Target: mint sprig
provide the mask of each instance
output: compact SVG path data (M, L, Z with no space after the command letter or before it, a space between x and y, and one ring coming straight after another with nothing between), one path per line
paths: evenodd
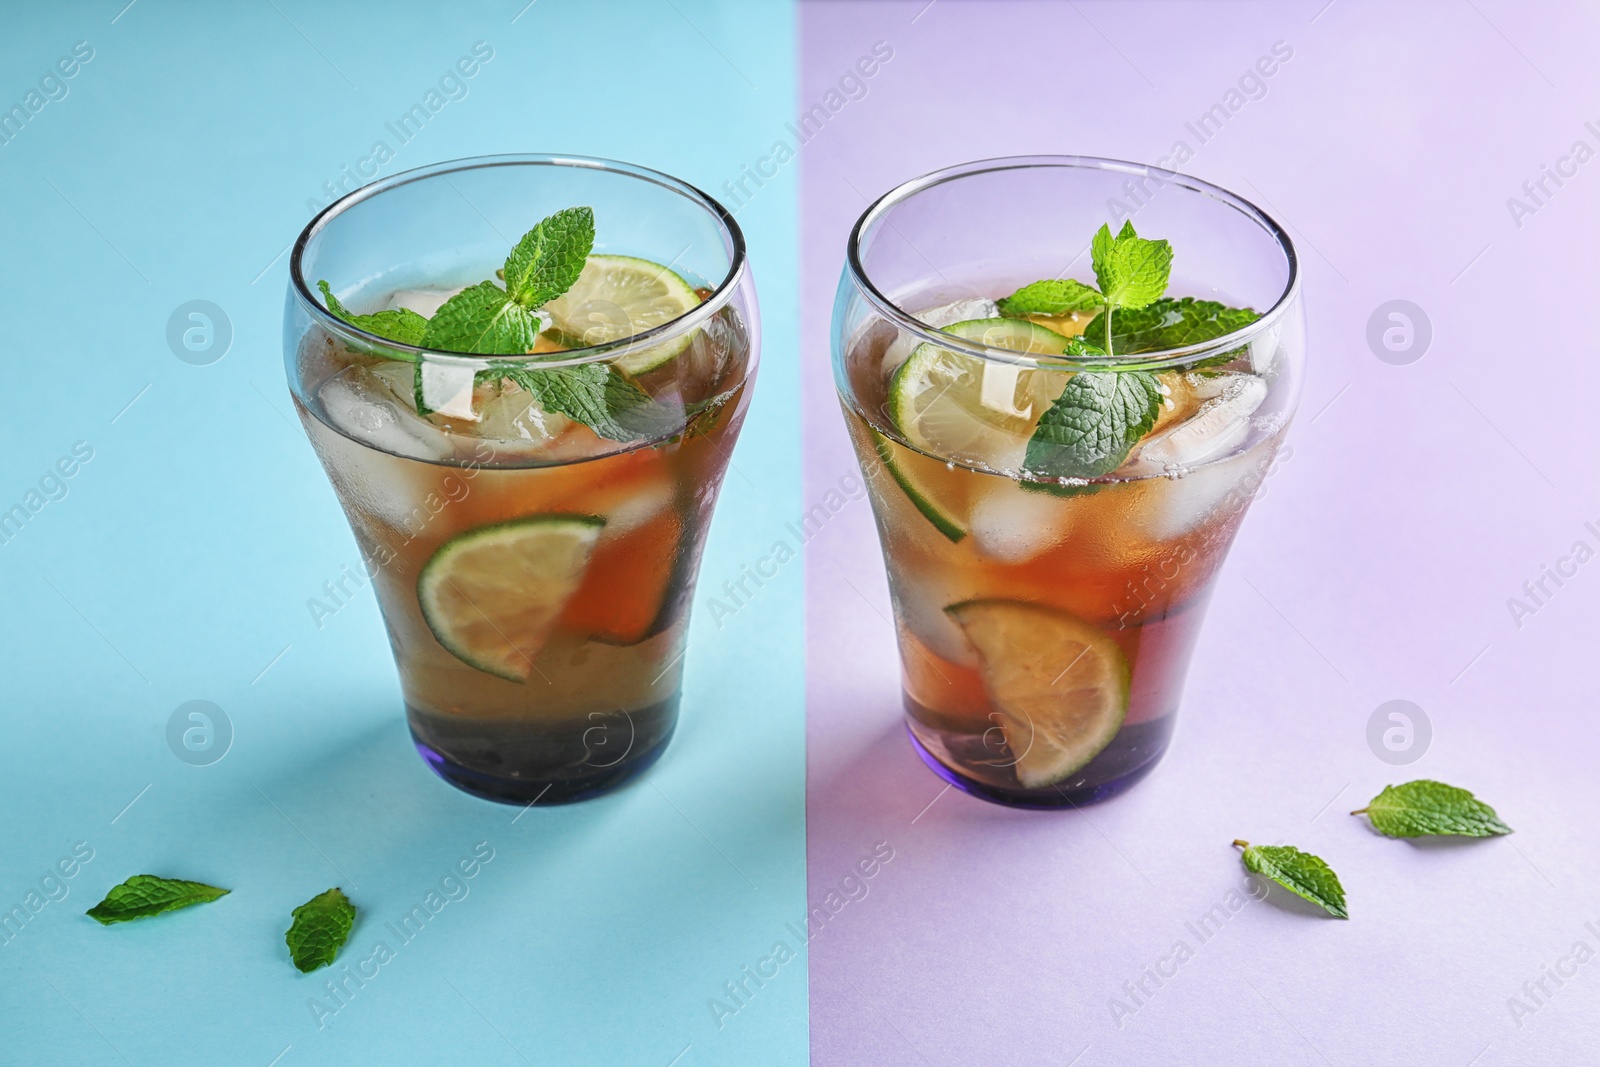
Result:
M366 315L358 315L351 312L334 296L327 281L319 280L318 284L329 311L352 326L387 339L414 346L421 346L429 320L416 312L406 309L388 310Z
M131 877L109 890L104 899L86 912L88 916L105 925L142 918L215 900L231 891L202 883L143 874Z
M602 437L623 441L656 436L671 429L678 422L673 412L651 402L650 395L612 366L592 363L541 369L522 364L492 364L479 373L479 382L508 381L529 392L543 409L559 413L587 425Z
M489 280L467 288L446 301L427 324L423 342L425 347L477 355L518 355L530 352L546 323L536 310L569 290L576 281L593 246L595 235L593 210L587 207L565 209L543 219L525 234L509 254L499 274L505 281L505 288Z
M529 355L549 319L538 310L570 289L579 277L595 244L595 221L591 207L574 207L559 211L540 221L517 242L496 274L504 286L491 279L466 288L448 299L430 319L409 311L354 315L334 297L326 281L318 282L330 312L355 326L386 338L430 349L481 356ZM474 376L475 385L507 380L532 394L541 407L583 423L604 438L626 441L670 430L674 419L613 365L594 363L568 367L541 367L532 362L491 363ZM422 363L417 364L412 398L419 413L429 415Z
M1116 350L1126 355L1183 347L1208 341L1243 328L1261 317L1252 309L1231 307L1218 302L1185 297L1180 299L1161 297L1142 308L1124 310L1115 317L1113 342ZM1085 327L1084 340L1102 348L1107 348L1106 332L1108 316L1098 316ZM1228 353L1228 359L1234 358L1235 353Z
M353 927L357 910L340 888L331 888L292 910L292 925L284 935L293 963L303 973L331 964L347 940Z
M1063 355L1105 357L1182 346L1231 332L1259 317L1253 310L1230 308L1217 302L1162 298L1170 279L1173 251L1168 241L1140 238L1129 219L1115 235L1103 224L1091 240L1092 265L1099 289L1073 279L1049 279L1031 283L997 302L1006 317L1051 316L1098 309L1081 337L1070 340ZM1158 380L1149 371L1112 369L1078 371L1037 424L1026 450L1025 470L1046 483L1053 480L1098 478L1115 471L1158 418L1163 396ZM1232 353L1199 361L1193 367L1230 361Z
M1242 840L1234 840L1234 846L1243 849L1242 860L1247 869L1268 879L1308 901L1320 906L1337 918L1348 919L1344 890L1336 874L1321 858L1291 846L1252 845Z
M1166 240L1150 240L1138 237L1130 219L1125 221L1121 231L1113 237L1108 225L1103 225L1095 234L1091 244L1092 264L1108 314L1115 308L1141 308L1160 297L1168 286L1173 252Z
M1032 475L1046 480L1098 478L1121 467L1135 443L1154 425L1163 398L1156 378L1147 371L1111 371L1076 372L1052 406L1041 416L1027 447L1024 467ZM1071 285L1036 283L1012 295L1025 297L1018 305L1007 299L1010 315L1019 307L1037 306L1047 301L1086 303L1096 296L1103 310L1095 321L1108 324L1116 308L1141 308L1162 296L1170 276L1172 250L1167 241L1140 239L1129 219L1115 237L1104 224L1091 241L1092 264L1099 286L1098 293L1082 282ZM1066 356L1112 356L1111 333L1107 332L1102 346L1085 339L1075 339L1067 345Z
M1156 376L1142 370L1117 373L1079 372L1070 378L1060 397L1043 413L1027 446L1024 464L1029 473L1050 478L1096 478L1120 468L1133 444L1151 429L1159 414L1163 397ZM1076 354L1087 354L1085 343Z
M1436 781L1424 779L1386 787L1363 808L1355 811L1351 815L1366 814L1373 828L1385 836L1401 838L1440 835L1483 837L1509 834L1513 830L1499 818L1492 807L1477 799L1470 791Z
M574 285L594 244L595 230L592 208L578 207L562 210L540 221L523 236L507 257L501 272L505 288L489 280L468 288L447 300L429 322L424 338L425 347L481 355L521 355L530 352L545 321L536 311Z
M1140 238L1129 220L1116 235L1104 224L1091 240L1092 263L1099 289L1073 279L1049 279L1031 283L996 302L1005 317L1058 316L1078 312L1101 312L1087 324L1082 338L1108 354L1134 354L1198 344L1240 329L1261 317L1252 309L1231 307L1220 302L1162 296L1169 282L1173 253L1169 242Z
M445 351L485 355L525 354L532 349L543 326L543 321L536 311L512 299L509 293L491 281L484 281L461 291L445 302L427 323L422 346Z
M1099 311L1104 305L1104 299L1097 289L1072 279L1049 279L1031 283L996 302L1002 316L1014 318L1032 315L1059 316L1085 311Z
M506 260L501 274L511 299L524 307L536 309L565 293L577 280L594 243L595 229L593 210L587 207L576 207L559 211L543 220L521 238Z
M1092 266L1099 286L1098 290L1080 281L1055 279L1031 283L997 302L1002 314L1011 318L1032 315L1061 315L1079 311L1102 310L1096 321L1103 324L1100 339L1089 339L1109 355L1114 354L1113 337L1104 332L1115 308L1140 309L1161 297L1168 285L1173 252L1168 241L1139 238L1130 219L1115 236L1104 223L1091 239Z

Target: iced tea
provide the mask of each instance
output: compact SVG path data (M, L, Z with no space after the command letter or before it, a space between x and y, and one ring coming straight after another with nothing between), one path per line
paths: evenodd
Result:
M847 428L868 481L895 613L907 728L920 755L940 775L969 793L1016 806L1053 807L1104 799L1147 773L1168 747L1187 669L1214 581L1255 492L1271 470L1294 407L1301 353L1292 253L1275 223L1248 209L1286 263L1243 299L1186 280L1168 291L1173 264L1244 253L1244 248L1198 248L1204 226L1187 243L1142 237L1129 220L1096 231L1078 280L1027 263L1069 264L1087 231L1064 228L1054 250L1027 211L1047 188L1067 200L1079 184L1094 188L1132 165L1046 157L970 164L911 183L870 208L855 232L835 319L835 367ZM1184 233L1184 212L1210 210L1168 190L1169 224ZM1090 216L1100 207L1093 199L1084 208L1040 207L1041 215ZM945 213L919 199L943 198Z
M329 315L310 314L291 292L291 374L297 411L349 520L384 616L417 749L439 775L468 792L503 801L552 803L596 795L634 776L661 755L676 722L691 597L712 511L746 408L756 349L753 302L732 220L687 187L670 189L729 238L707 257L727 274L701 278L680 263L611 253L631 237L608 223L604 205L591 212L607 252L573 256L564 295L508 311L536 331L508 357L432 352L392 341L410 328L431 340L475 288L498 304L515 301L524 265L513 253L495 280L468 287L461 280L492 275L495 259L436 278L407 272L404 287L376 281L324 291ZM518 248L549 244L578 213L548 217ZM562 163L527 162L536 178ZM605 183L589 193L605 202Z

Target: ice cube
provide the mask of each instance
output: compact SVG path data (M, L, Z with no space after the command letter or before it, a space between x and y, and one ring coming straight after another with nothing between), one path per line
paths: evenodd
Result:
M604 509L604 516L607 521L602 536L613 536L628 532L648 522L668 509L674 503L675 487L669 478L651 478L645 484L628 486L629 492L619 501Z
M1251 429L1250 417L1266 399L1268 388L1263 380L1252 375L1237 374L1203 378L1192 386L1192 396L1202 402L1195 413L1148 437L1138 448L1133 462L1123 469L1132 474L1155 474L1189 467L1226 454L1244 442Z
M479 441L487 444L497 456L528 459L549 458L552 445L573 427L572 420L560 414L546 411L538 405L532 395L509 381L479 387L476 405L478 420L473 429L474 439L464 439L463 451L471 453Z
M1134 528L1153 541L1167 541L1184 535L1206 523L1228 502L1240 503L1256 481L1249 477L1253 464L1261 462L1261 449L1255 449L1219 462L1212 462L1161 477L1151 477L1138 487L1141 491L1130 511L1129 518Z
M937 327L942 327L969 320L999 318L1000 314L997 303L987 298L967 298L918 313L913 317L924 324Z
M979 319L1001 318L997 304L992 300L985 298L967 298L915 313L913 317L925 325L940 328L964 321ZM901 332L884 353L883 368L885 374L890 373L908 358L911 352L920 341L907 333Z
M1070 531L1075 513L1068 500L1048 492L1024 489L1021 484L1008 478L994 477L986 480L992 483L979 491L969 516L969 531L980 554L1005 563L1024 563L1064 541Z
M1027 408L1019 408L1016 403L1018 388L1024 368L1018 364L984 363L980 383L980 402L984 407L1010 419L1032 419L1033 411L1031 403Z
M391 398L411 412L416 412L414 386L415 364L407 361L388 360L367 368L367 372L382 388L386 389Z
M397 291L391 295L388 304L388 309L404 309L413 311L430 319L447 300L462 291L463 286L450 289L405 289Z
M333 426L349 437L384 451L412 458L435 461L451 456L454 450L445 434L398 401L388 383L367 368L351 367L328 381L319 389L318 396L322 409Z
M956 664L972 667L979 665L976 652L960 627L944 609L949 606L984 594L971 579L972 572L965 568L925 567L907 567L903 560L891 580L891 591L900 624L935 655Z
M420 365L420 383L423 401L428 409L449 417L466 421L477 421L480 417L474 406L475 367L441 363L426 359Z

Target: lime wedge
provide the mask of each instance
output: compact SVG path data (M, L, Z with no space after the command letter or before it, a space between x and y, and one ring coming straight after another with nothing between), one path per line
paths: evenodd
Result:
M945 458L975 460L995 470L1009 472L1017 467L1037 419L1065 386L1067 375L981 359L923 342L889 379L887 412L908 442L919 449ZM1061 355L1068 338L1027 320L980 318L943 327L945 332L992 347L1033 355Z
M1064 780L1099 754L1116 735L1126 716L1129 691L1129 668L1116 643L1089 623L1055 609L1018 601L971 600L946 607L979 654L981 677L998 714L1019 782L1027 789L1048 786Z
M418 580L418 597L423 616L442 646L472 667L512 681L525 682L533 671L533 658L542 647L557 618L581 582L605 519L584 515L543 515L480 527L459 535L442 545L423 567Z
M590 255L572 288L540 309L552 315L552 327L562 343L572 348L618 342L677 319L701 303L700 297L682 277L660 264L628 256ZM693 335L687 333L659 346L633 353L618 360L617 366L630 375L640 374L671 361L688 347Z
M878 458L886 471L915 507L937 530L952 542L958 542L967 536L968 528L948 509L940 506L926 487L921 485L917 481L896 458L891 441L877 430L869 428Z

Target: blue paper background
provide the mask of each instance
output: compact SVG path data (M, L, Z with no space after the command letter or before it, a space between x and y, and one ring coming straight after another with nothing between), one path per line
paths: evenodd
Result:
M789 963L719 1029L706 1002L768 951L805 912L801 568L792 563L719 630L706 607L710 591L768 550L765 516L799 511L795 170L784 168L741 207L762 298L766 342L757 394L711 534L689 655L684 721L669 753L647 779L602 801L526 814L459 795L427 772L406 735L391 658L370 592L316 627L305 602L359 559L335 500L293 416L283 379L280 329L288 245L334 182L385 140L396 155L381 174L454 157L514 151L565 151L616 157L669 171L717 194L770 146L792 111L794 32L789 4L663 0L595 5L549 0L405 7L276 1L222 6L120 1L11 11L0 44L0 110L16 103L81 40L94 55L0 151L5 256L0 261L0 376L6 397L0 512L19 502L77 441L94 454L0 550L3 604L0 913L20 904L77 841L94 855L16 935L0 935L0 1062L21 1064L614 1063L804 1063L807 1055L805 958ZM299 976L281 941L291 907L332 885L344 886L363 911L342 961L354 964L384 940L396 954L319 1029L307 1004L339 970ZM233 887L218 904L105 929L82 915L113 883L146 870ZM191 699L215 701L236 730L230 752L210 767L180 763L164 740L168 716ZM194 298L221 305L234 331L227 356L205 367L178 360L165 341L169 315ZM386 129L481 40L495 56L404 146ZM387 930L483 841L494 857L409 945Z

